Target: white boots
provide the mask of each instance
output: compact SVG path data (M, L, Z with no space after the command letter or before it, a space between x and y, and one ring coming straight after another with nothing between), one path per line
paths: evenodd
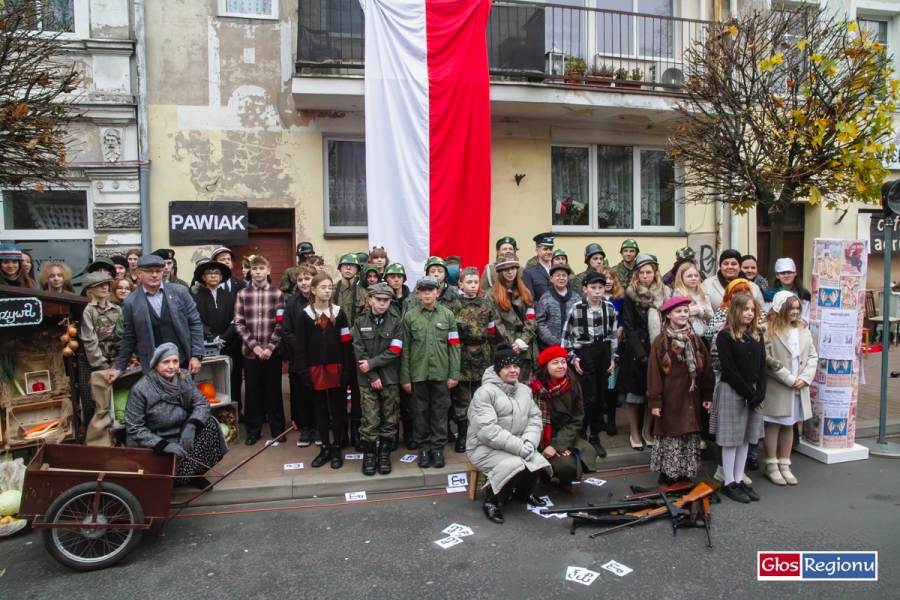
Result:
M798 481L794 476L790 470L791 460L789 459L778 459L780 473L784 481L789 485L797 485Z
M780 469L780 459L774 458L766 458L766 475L774 484L782 486L787 485L787 482ZM787 461L789 470L790 459L782 459ZM796 483L796 479L794 479L794 483Z

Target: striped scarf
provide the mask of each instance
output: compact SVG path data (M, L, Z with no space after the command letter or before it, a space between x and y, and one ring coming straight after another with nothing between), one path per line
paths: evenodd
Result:
M550 400L561 396L570 390L570 385L568 379L564 379L553 387L549 387L539 379L536 378L529 383L541 413L542 423L541 450L547 446L552 436L551 423Z

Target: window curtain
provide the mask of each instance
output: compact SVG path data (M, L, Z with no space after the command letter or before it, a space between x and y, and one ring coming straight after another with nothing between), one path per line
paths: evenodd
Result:
M231 13L247 14L272 15L272 0L226 0L226 12Z
M46 6L46 12L43 17L43 29L47 31L70 32L74 32L74 0L50 0L43 6Z
M674 178L674 165L664 151L641 151L641 226L675 226L675 212L674 189L672 185Z
M552 225L589 225L589 191L590 187L589 158L589 149L581 147L552 147L551 159L552 222Z
M328 140L329 213L329 226L367 226L366 168L365 142Z
M633 210L633 147L603 146L598 146L598 167L597 171L598 185L598 229L630 229L634 227Z

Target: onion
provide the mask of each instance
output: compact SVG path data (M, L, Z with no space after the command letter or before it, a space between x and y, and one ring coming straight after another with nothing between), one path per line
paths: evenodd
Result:
M74 325L70 325L68 328L68 335L73 337L77 335L78 331L76 327Z
M70 341L71 337L68 333L61 335L59 339L62 343L66 344Z
M74 350L78 348L79 346L78 342L74 340L70 340L68 343L68 348L69 348L74 351Z
M63 356L69 357L74 355L74 351L68 346L67 346L63 348L62 353Z

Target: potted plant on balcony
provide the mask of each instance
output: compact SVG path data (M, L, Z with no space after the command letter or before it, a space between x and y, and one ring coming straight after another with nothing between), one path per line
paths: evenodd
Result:
M581 58L571 55L567 55L565 61L565 76L572 76L583 77L587 69L586 62ZM567 79L567 83L572 83L579 84L584 82L579 79Z
M591 77L601 78L607 80L612 79L615 74L614 68L608 64L603 64L599 66L595 65L588 70L587 75ZM590 81L589 84L604 87L611 87L611 82L607 81Z
M642 77L642 73L640 69L634 69L631 73L631 81L629 81L629 72L624 68L620 68L615 71L616 87L619 88L625 88L638 89L641 87L639 83L633 83L635 74L637 74L637 81L640 81Z

